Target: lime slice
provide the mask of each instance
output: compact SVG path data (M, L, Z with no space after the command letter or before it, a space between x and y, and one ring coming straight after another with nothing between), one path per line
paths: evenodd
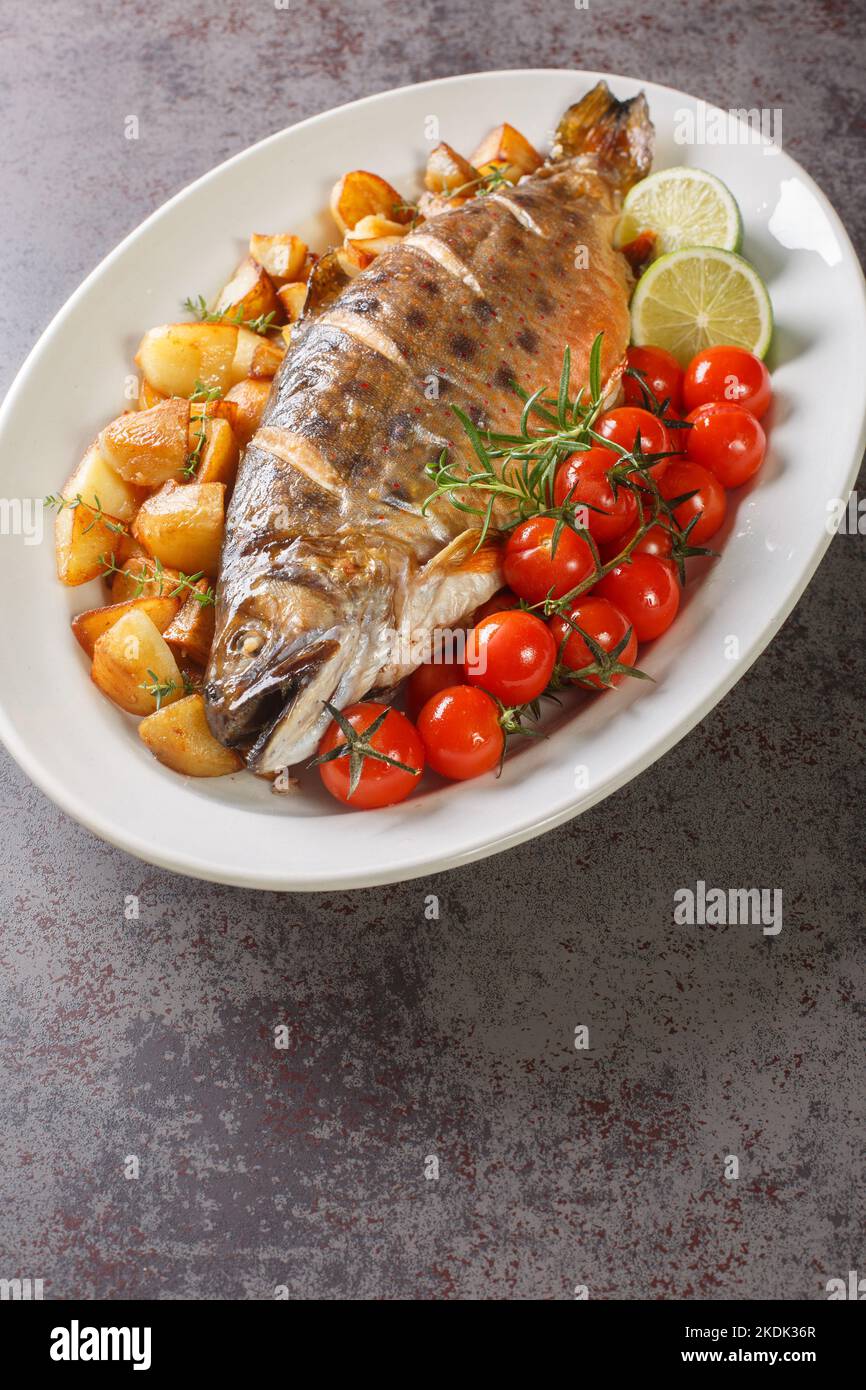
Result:
M616 246L623 246L643 232L650 231L656 234L655 255L660 255L692 246L708 246L738 252L742 242L742 223L737 203L725 185L715 175L685 166L658 171L632 187L625 200L616 233Z
M697 352L707 347L721 344L741 346L763 358L772 337L773 317L769 294L760 276L748 262L732 252L706 247L695 247L666 254L651 264L639 280L631 302L632 340L635 345L667 348L684 367Z

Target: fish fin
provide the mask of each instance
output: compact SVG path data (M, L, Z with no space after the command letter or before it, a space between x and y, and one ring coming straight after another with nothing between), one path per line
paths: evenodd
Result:
M585 154L595 155L624 192L649 173L652 164L654 132L645 96L642 92L636 97L623 101L616 100L603 79L581 99L567 110L558 126L551 152L553 161Z
M453 573L486 574L496 570L501 566L504 541L498 532L489 532L479 546L477 529L470 529L460 534L439 552L424 567L420 576L423 580L436 571L443 570Z

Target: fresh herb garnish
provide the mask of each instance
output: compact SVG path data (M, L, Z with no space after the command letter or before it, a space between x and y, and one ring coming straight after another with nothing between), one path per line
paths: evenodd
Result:
M148 668L147 674L152 679L141 683L141 688L147 691L155 700L156 713L160 710L162 701L172 694L177 690L177 683L170 679L164 682L160 682L158 677L154 671Z
M80 493L69 499L59 494L50 494L43 498L43 505L57 509L58 513L65 509L72 510L82 507L91 512L93 518L88 525L84 527L83 533L87 534L99 522L103 523L106 528L118 534L127 534L125 526L109 517L102 508L98 496L94 494L93 504L85 502Z
M209 387L197 377L193 391L189 398L190 403L203 403L205 408L198 413L199 431L194 435L196 442L193 448L187 455L185 466L181 471L183 476L188 479L194 477L200 462L207 438L207 403L222 398L222 392L218 386Z
M155 557L152 570L143 566L137 573L130 569L116 566L114 553L107 557L103 554L98 559L103 568L102 578L109 574L122 575L135 585L134 598L142 597L146 583L154 583L157 587L157 596L163 597L165 587L171 585L166 596L176 597L188 594L196 599L202 608L212 605L215 600L213 588L209 585L203 590L198 587L199 582L205 578L203 571L188 575L182 572L170 578L166 575L161 561Z
M253 319L244 319L242 306L238 308L234 314L230 314L228 310L218 311L209 310L206 299L201 294L193 298L188 296L183 302L183 307L192 315L204 323L223 323L234 326L244 327L263 336L280 327L275 321L275 311L261 315Z

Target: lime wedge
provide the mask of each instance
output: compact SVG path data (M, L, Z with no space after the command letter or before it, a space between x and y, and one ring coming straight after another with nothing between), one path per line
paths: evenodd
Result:
M769 294L760 276L748 262L732 252L709 247L695 247L666 254L651 264L639 280L631 302L632 340L635 345L667 348L684 367L697 352L707 347L721 344L741 346L763 358L772 337L773 317Z
M632 188L625 199L615 238L616 246L623 246L643 232L650 231L656 234L656 256L692 246L708 246L738 252L742 241L742 223L737 203L726 186L715 176L701 170L685 167L674 167L651 174Z

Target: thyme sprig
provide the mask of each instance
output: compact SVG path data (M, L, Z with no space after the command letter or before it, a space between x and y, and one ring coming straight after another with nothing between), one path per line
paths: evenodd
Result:
M222 391L218 386L209 387L197 377L193 391L189 398L191 404L202 403L204 407L197 416L199 428L194 437L196 441L194 447L187 455L185 465L181 471L183 476L189 480L194 477L200 464L207 437L207 404L222 398Z
M178 597L188 595L194 597L203 609L215 603L214 589L209 585L203 590L198 587L199 582L206 577L203 570L190 575L180 571L176 577L166 575L161 561L155 557L153 571L143 568L137 573L130 569L118 566L113 553L109 556L101 555L98 562L103 566L102 577L112 574L123 576L135 585L133 595L134 599L142 596L146 584L153 583L157 585L157 596L162 597L166 586L171 585L166 597Z
M178 688L176 682L171 679L161 682L154 671L149 668L147 673L151 680L141 682L141 688L147 691L155 699L155 711L159 712L163 700L174 693Z
M440 195L447 200L460 196L474 189L474 196L484 196L505 185L511 186L511 182L499 166L495 164L491 169L475 178L453 189L444 192Z
M117 534L127 535L126 527L112 518L104 511L97 495L94 494L93 503L85 502L80 493L71 498L67 498L60 494L50 494L43 498L43 505L56 509L59 513L65 510L72 510L82 507L91 512L93 518L88 525L83 528L83 533L87 534L99 522L103 523L107 529Z
M218 311L211 311L204 296L200 294L194 297L187 297L183 302L184 309L200 321L206 323L222 323L234 326L244 327L260 335L264 336L280 327L275 321L275 311L250 319L244 318L242 306L232 315L228 310Z

